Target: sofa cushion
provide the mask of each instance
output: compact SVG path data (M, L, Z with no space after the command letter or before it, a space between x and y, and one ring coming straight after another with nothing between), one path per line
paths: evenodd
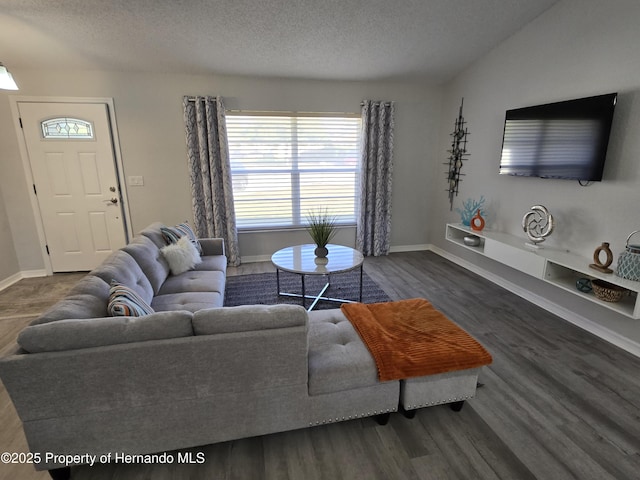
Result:
M377 369L373 358L350 322L342 313L340 309L313 311L309 313L309 395L315 395L374 385L378 383Z
M223 255L213 255L211 256L202 256L201 258L202 262L195 266L194 270L201 271L218 271L225 275L226 275L227 263L227 257Z
M109 284L114 280L134 290L145 302L149 304L153 298L154 292L149 280L134 258L126 252L122 250L118 250L111 255L99 266L89 274L99 277Z
M31 323L31 325L41 324L64 319L87 318L101 317L107 315L107 307L109 296L109 285L100 278L91 275L87 275L80 280L69 292L67 296L55 304Z
M158 294L152 301L151 306L156 312L161 311L185 310L192 312L213 307L222 307L224 298L222 294L218 292L186 292L184 293Z
M65 319L77 319L99 317L107 315L108 296L106 299L101 299L95 296L87 294L77 294L66 297L58 302L32 322L31 325L42 324Z
M162 235L160 230L164 225L159 222L155 222L150 225L141 231L140 230L140 235L144 236L148 238L159 248L161 248L167 244Z
M109 292L109 283L98 277L88 274L87 274L70 289L67 295L70 296L81 294L93 295L102 299L108 300Z
M110 316L122 316L139 317L154 313L154 310L132 289L113 280L111 283L109 301L107 311Z
M202 262L200 255L193 243L185 235L175 242L161 248L161 252L169 265L172 275L179 275L192 269L198 264Z
M144 317L133 318L129 317L113 317L65 320L27 327L19 334L17 342L26 351L32 353L69 350L119 344L192 336L191 313L183 311L155 313Z
M247 331L306 326L307 322L307 313L303 307L296 305L251 305L208 309L195 312L192 321L195 335L205 335Z
M140 235L136 237L127 245L122 249L134 258L147 277L156 295L160 288L170 273L169 265L157 246L146 236Z
M216 292L224 294L225 284L225 277L224 273L217 271L196 271L192 270L176 276L169 276L159 291L159 295L189 292Z

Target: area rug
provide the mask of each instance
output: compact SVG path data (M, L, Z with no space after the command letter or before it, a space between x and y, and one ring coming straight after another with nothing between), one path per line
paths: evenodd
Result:
M224 306L233 306L255 304L301 304L301 298L279 296L277 292L276 273L227 276ZM331 285L324 295L326 297L347 299L357 301L359 297L359 270L331 275ZM386 294L367 274L363 272L363 303L385 302L391 300ZM280 271L280 291L301 294L301 282L300 275ZM305 278L305 286L307 295L317 295L326 284L326 276L308 275ZM321 300L313 309L322 309L339 308L340 304ZM312 300L306 299L307 308L311 305Z

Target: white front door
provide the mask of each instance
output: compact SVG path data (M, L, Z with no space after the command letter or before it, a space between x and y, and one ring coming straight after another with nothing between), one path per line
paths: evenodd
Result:
M18 108L43 226L53 272L76 271L85 271L93 269L115 250L125 245L126 237L110 122L106 104L18 102Z

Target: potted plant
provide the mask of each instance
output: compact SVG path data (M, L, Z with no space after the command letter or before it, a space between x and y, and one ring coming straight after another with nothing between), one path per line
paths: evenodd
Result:
M317 257L323 258L327 256L328 252L326 246L335 235L336 233L336 217L330 214L326 208L321 210L313 210L308 213L307 216L308 223L307 230L317 247L314 252Z

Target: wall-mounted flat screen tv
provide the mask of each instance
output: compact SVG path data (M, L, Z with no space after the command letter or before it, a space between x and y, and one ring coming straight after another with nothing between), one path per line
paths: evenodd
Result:
M510 110L506 111L499 174L601 182L617 95L617 93L602 95Z

